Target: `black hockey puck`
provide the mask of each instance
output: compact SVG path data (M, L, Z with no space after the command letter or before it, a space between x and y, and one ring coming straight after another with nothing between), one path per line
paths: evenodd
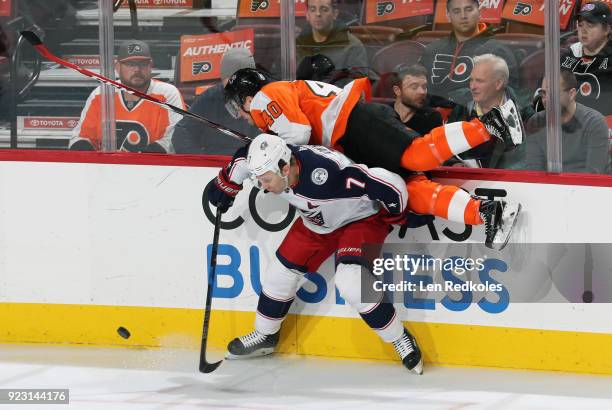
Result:
M118 329L117 327L117 332L122 338L127 339L131 336L130 332L125 328L123 327L119 327Z

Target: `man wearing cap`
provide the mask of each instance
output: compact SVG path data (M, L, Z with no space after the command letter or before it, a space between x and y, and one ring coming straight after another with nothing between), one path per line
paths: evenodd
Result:
M165 153L172 153L171 135L175 125L181 119L181 115L121 90L116 90L114 99L116 124L116 147L118 151ZM115 69L121 83L173 105L185 108L184 102L177 88L170 84L152 79L153 62L149 47L146 43L138 40L128 40L120 45ZM73 130L72 138L69 145L73 150L100 150L102 141L101 88L97 87L90 95L86 102L78 124Z
M221 82L209 88L205 92L198 96L190 108L191 111L223 126L251 137L257 136L259 132L257 128L244 121L238 120L229 115L225 107L224 88L232 74L242 68L255 68L254 58L246 47L230 48L223 56L221 63ZM172 138L172 142L176 153L199 154L231 155L245 143L236 140L217 130L189 117L183 117L175 128Z
M612 95L612 61L609 61L612 56L612 45L609 41L612 21L610 9L606 3L598 1L584 4L577 16L577 32L579 41L571 45L568 51L561 56L561 67L573 71L579 83L577 101L599 111L604 115L612 115L611 99Z
M561 67L573 71L579 83L577 97L577 101L587 106L595 109L608 118L609 124L612 114L612 107L610 103L612 96L612 61L609 61L612 56L612 43L610 42L612 18L609 6L605 2L598 1L584 4L577 16L577 30L579 41L571 45L569 50L561 55ZM609 145L609 152L612 157L612 138Z

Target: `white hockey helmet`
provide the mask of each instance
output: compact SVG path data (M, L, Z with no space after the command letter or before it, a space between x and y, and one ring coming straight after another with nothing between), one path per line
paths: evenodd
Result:
M271 171L282 177L283 176L278 165L280 160L283 160L286 164L290 164L291 151L284 140L278 136L264 133L257 136L250 144L246 161L249 170L253 176L258 176L262 175L268 171Z

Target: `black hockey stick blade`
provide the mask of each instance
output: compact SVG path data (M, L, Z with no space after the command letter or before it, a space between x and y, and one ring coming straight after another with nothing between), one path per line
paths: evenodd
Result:
M72 69L84 75L106 84L125 91L146 100L182 115L195 119L227 135L245 142L249 142L253 139L244 134L231 130L219 124L209 120L199 115L180 108L147 94L94 72L78 66L68 61L59 58L48 50L42 41L34 32L25 30L20 32L23 37L44 57L49 60L68 68Z
M220 360L220 361L212 363L201 363L199 367L199 371L202 373L210 373L214 371L220 366L223 361L224 360Z

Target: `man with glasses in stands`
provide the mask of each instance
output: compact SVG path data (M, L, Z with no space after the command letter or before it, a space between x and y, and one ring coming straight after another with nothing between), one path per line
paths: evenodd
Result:
M121 90L115 90L114 96L117 150L132 152L174 153L171 142L172 131L182 116L153 103ZM127 40L120 47L115 68L121 83L173 105L186 109L179 90L173 85L152 79L153 62L149 47L146 43L138 40ZM102 141L101 94L101 87L97 87L89 96L82 111L79 122L73 131L69 147L74 150L100 150Z

